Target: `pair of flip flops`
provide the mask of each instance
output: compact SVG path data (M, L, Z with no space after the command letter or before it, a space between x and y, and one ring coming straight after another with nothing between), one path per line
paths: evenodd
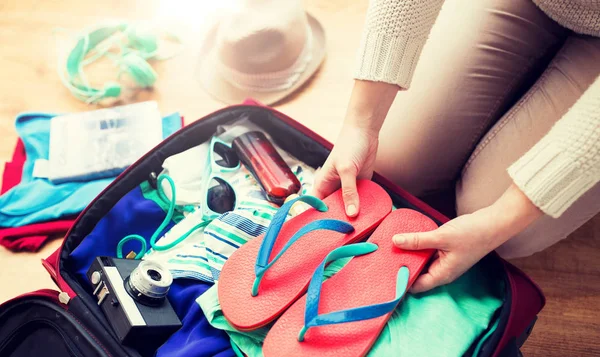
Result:
M433 250L405 251L394 246L392 240L393 234L428 231L437 228L435 222L418 212L407 209L399 209L393 212L391 199L383 189L373 182L364 180L356 183L362 208L357 218L348 218L345 213L341 191L336 192L322 201L312 196L304 196L283 205L274 218L265 234L245 244L227 260L220 275L218 294L224 316L232 326L241 331L250 331L275 322L264 341L263 352L265 356L362 356L367 354L394 310L433 254ZM323 283L323 272L327 264L336 259L354 257L340 272ZM286 221L288 211L297 200L307 203L314 208ZM367 242L357 243L370 235Z

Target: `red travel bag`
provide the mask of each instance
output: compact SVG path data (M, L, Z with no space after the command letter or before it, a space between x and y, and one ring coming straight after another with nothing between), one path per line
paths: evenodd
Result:
M159 172L164 159L208 140L215 133L216 127L246 115L253 122L270 134L279 146L315 169L323 164L332 148L332 144L291 118L273 109L249 101L242 105L228 107L208 115L175 133L141 158L118 177L81 213L67 234L61 247L42 263L57 285L57 290L40 290L16 297L0 306L0 357L45 356L141 356L140 352L120 343L87 286L77 279L71 266L70 254L92 230L102 217L126 194L146 180L151 172ZM519 269L492 253L482 260L490 274L497 274L505 283L505 300L498 317L500 324L479 353L483 356L520 356L519 348L530 333L537 315L544 305L545 299L539 288ZM386 189L397 207L411 208L431 217L439 225L449 219L384 178L376 174L373 180Z

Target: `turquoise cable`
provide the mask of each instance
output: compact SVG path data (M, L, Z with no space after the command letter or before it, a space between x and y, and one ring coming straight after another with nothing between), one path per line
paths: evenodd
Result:
M159 197L159 199L166 203L170 204L171 200L167 197L162 188L161 186L159 189L158 182L158 178L157 181L157 193ZM183 212L192 213L196 208L195 206L191 205L184 205L180 207L177 207L176 205L175 209L181 212ZM173 202L177 202L174 200L173 198Z
M205 221L195 226L189 230L183 235L176 240L170 243L163 246L156 245L156 242L151 241L151 245L153 250L160 251L168 250L168 249L172 248L180 243L195 231L206 226L211 222L209 221Z
M209 219L198 224L174 241L163 246L159 246L156 241L173 217L176 205L176 191L175 184L171 177L165 174L161 174L157 180L157 189L159 197L169 202L169 206L167 214L159 227L154 232L150 239L150 244L152 249L158 251L162 251L170 249L176 246L197 230L206 226L210 223ZM120 240L117 246L117 258L123 258L123 247L128 241L135 240L141 243L141 249L139 253L137 253L135 259L140 259L147 253L147 244L145 239L141 235L135 234L131 234ZM162 188L162 181L167 180L171 189L171 200L168 199Z

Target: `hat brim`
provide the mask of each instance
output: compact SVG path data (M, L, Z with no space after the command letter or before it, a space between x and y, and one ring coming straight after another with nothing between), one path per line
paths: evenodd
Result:
M326 41L325 34L323 27L314 17L307 13L307 18L313 38L312 44L312 55L311 60L304 71L298 79L291 87L284 90L265 92L243 90L231 84L221 76L212 64L211 57L214 56L215 43L214 38L216 31L212 31L207 36L205 45L201 51L198 71L197 76L203 88L211 95L218 100L228 104L239 104L248 98L252 98L266 105L270 105L280 101L295 91L300 87L314 74L321 64L325 56L325 45Z

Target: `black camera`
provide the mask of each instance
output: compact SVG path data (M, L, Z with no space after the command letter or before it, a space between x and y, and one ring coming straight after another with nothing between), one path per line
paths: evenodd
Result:
M172 276L169 271L159 264L154 262L106 257L97 257L88 270L87 276L92 284L98 303L119 339L124 344L135 348L139 351L150 351L155 350L161 345L176 331L181 327L181 323L170 303L166 296L173 280Z

